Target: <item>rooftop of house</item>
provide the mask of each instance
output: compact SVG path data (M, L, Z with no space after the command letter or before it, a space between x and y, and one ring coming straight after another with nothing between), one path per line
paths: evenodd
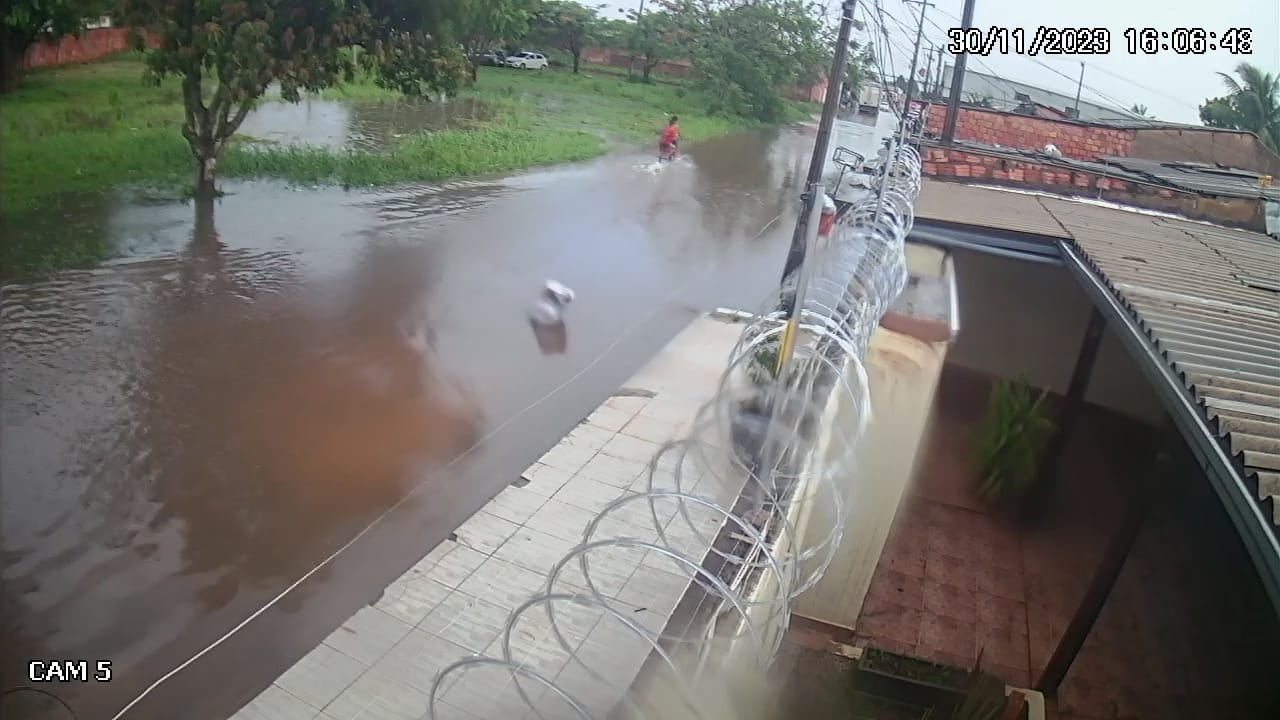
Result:
M1280 242L1265 235L1176 218L1156 213L1124 210L1098 203L952 183L926 182L918 200L916 220L1036 236L1081 259L1122 314L1129 316L1147 356L1139 361L1171 375L1203 435L1223 450L1238 481L1237 492L1252 496L1245 501L1273 547L1280 523Z
M1103 175L1128 182L1155 185L1206 196L1254 198L1280 203L1280 186L1265 187L1261 182L1261 174L1250 170L1183 161L1165 161L1115 156L1104 156L1093 162L1049 155L1041 149L1022 149L972 141L955 140L953 147L977 153L994 154Z

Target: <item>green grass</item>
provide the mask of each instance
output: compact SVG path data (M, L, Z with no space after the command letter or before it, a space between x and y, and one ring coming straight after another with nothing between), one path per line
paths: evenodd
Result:
M482 67L477 83L463 94L489 103L496 111L493 120L473 122L459 129L412 134L384 151L353 151L264 145L233 141L225 151L220 168L223 177L269 177L300 183L372 186L408 181L427 181L587 159L602 154L615 144L655 142L668 114L680 115L683 139L695 141L758 125L749 119L709 116L704 99L685 81L648 84L628 81L613 69L584 67L581 76L558 70L528 71ZM193 159L180 132L182 113L178 83L170 79L157 88L143 83L140 57L130 53L96 63L31 72L18 92L0 99L0 193L7 232L0 246L0 261L8 271L92 264L108 251L96 242L73 242L67 247L42 249L14 239L31 214L55 212L61 202L124 186L148 186L176 192L190 188L194 171ZM358 103L395 103L400 96L363 79L322 92L321 97ZM797 119L813 109L796 105Z

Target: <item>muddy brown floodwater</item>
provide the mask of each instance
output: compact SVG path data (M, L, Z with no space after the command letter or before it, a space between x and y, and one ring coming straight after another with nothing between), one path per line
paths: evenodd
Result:
M416 488L416 492L329 563L217 647L162 683L127 718L225 718L439 542L611 393L697 313L720 304L755 307L778 276L812 142L812 126L730 137L692 147L686 160L655 174L638 169L649 157L627 156L511 177L373 192L287 188L275 183L234 183L209 214L187 204L106 199L85 204L82 214L26 233L103 232L123 256L98 269L3 286L2 402L0 608L4 612L3 687L23 684L33 659L110 660L113 681L48 685L84 718L109 718L157 679L245 620ZM567 312L562 352L541 353L525 313L548 277L578 292Z

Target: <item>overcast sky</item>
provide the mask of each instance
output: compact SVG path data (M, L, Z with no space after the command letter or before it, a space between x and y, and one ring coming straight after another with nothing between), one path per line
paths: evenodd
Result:
M970 68L1074 96L1082 59L1085 63L1083 100L1127 109L1136 102L1147 106L1152 115L1167 121L1199 123L1197 108L1206 98L1226 94L1217 72L1229 72L1244 60L1273 73L1280 73L1280 2L1274 0L1101 0L976 0L973 27L1023 28L1029 39L1037 27L1107 27L1111 30L1112 52L1105 56L1043 56L1036 58L1014 55L970 56ZM1202 56L1182 56L1163 51L1153 56L1128 54L1123 33L1127 27L1152 27L1158 30L1193 27L1221 34L1228 28L1252 28L1253 55L1239 57L1219 48ZM907 75L920 7L897 0L881 0L893 49L893 74ZM959 26L963 0L932 0L936 6L928 9L925 27L925 44L947 45L946 29ZM608 0L606 13L620 18L619 8L633 9L638 3ZM859 19L875 15L873 0L859 0Z

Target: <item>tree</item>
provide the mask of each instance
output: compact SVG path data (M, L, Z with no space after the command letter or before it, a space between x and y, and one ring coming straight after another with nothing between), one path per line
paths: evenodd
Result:
M520 40L529 30L529 25L535 9L535 0L454 0L455 4L451 19L452 33L468 55L500 44Z
M849 54L846 66L845 83L846 92L855 98L869 78L873 75L875 63L874 55L871 46L861 46L855 41L851 41Z
M1139 104L1135 103L1130 109L1130 112L1142 118L1150 117L1148 109L1144 104Z
M693 61L702 88L710 99L713 111L731 113L766 121L781 120L786 108L781 91L790 86L810 84L816 81L830 61L829 29L823 23L823 6L801 0L762 0L746 3L729 0L668 0L667 4L680 30L680 49Z
M85 19L99 16L107 5L93 0L6 0L0 16L0 94L7 94L16 90L23 76L23 60L29 47L40 40L55 40L83 29Z
M599 21L596 8L584 6L570 0L554 0L541 3L541 7L537 10L532 19L530 28L533 35L543 42L569 53L572 58L572 69L575 74L579 72L581 55L589 43L593 41Z
M348 0L241 0L237 2L196 2L192 0L122 0L122 13L132 27L151 29L160 45L146 54L147 78L156 83L169 76L180 77L185 117L182 129L196 162L196 195L209 196L216 192L217 165L222 149L270 85L278 85L282 99L296 103L303 91L320 91L351 75L353 69L347 48L358 45L367 48L379 85L417 96L435 92L455 93L465 77L465 59L450 35L446 12L452 5L401 0L371 0L361 3ZM142 50L141 35L134 42Z
M673 17L667 12L649 12L635 19L628 34L628 49L635 53L641 63L643 82L649 82L654 68L663 61L676 55L677 41L680 36L680 30Z
M1241 63L1234 70L1239 79L1224 73L1219 73L1230 94L1226 96L1208 99L1199 109L1200 118L1207 126L1251 131L1255 133L1264 144L1273 151L1280 152L1280 77L1248 63Z

